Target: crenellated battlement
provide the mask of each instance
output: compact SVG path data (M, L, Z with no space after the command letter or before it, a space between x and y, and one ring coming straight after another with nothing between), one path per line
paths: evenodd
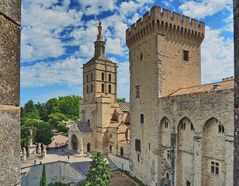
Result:
M126 42L128 46L130 46L137 42L143 37L152 33L160 33L166 35L172 33L176 35L177 34L175 33L183 35L181 36L191 37L195 39L201 43L204 38L205 28L205 27L204 23L193 18L188 17L172 11L162 8L158 6L154 6L146 13L133 24L132 23L131 27L126 30Z

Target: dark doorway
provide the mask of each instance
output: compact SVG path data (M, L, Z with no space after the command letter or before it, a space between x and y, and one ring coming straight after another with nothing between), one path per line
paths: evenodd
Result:
M111 154L112 152L112 145L110 145L109 150Z
M76 151L77 151L78 147L77 149L78 144L77 137L74 135L73 134L71 139L72 149Z
M91 150L91 144L89 142L87 145L87 152L90 152Z
M120 156L123 156L124 154L123 147L121 147L120 150Z

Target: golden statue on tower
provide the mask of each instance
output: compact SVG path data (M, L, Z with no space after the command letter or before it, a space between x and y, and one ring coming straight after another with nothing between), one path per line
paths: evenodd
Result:
M98 33L97 40L102 40L102 26L100 20L99 22L98 29Z

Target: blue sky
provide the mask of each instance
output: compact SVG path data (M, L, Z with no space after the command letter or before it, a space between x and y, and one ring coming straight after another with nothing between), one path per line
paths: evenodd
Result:
M224 77L233 76L233 34L232 11L232 1L226 0L196 0L192 1L186 0L159 0L155 1L149 0L133 0L127 1L110 0L22 0L22 22L21 45L21 106L31 99L35 102L44 102L50 98L67 95L82 95L82 65L88 61L92 56L94 52L94 46L93 42L96 41L98 20L102 21L104 37L106 41L106 49L107 57L113 61L118 63L118 97L124 97L128 99L129 95L129 73L128 50L125 44L125 30L153 6L156 5L204 21L206 25L206 29L205 38L201 46L202 64L202 82L205 83L219 81Z

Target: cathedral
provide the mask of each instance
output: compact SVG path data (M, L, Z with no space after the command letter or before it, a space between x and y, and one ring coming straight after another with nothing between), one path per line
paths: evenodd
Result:
M117 65L105 57L105 43L102 38L102 30L101 23L99 23L97 40L95 42L95 56L83 66L83 100L80 104L80 121L71 125L69 132L69 148L81 154L99 151L106 155L110 153L129 160L130 173L150 186L170 185L185 186L228 186L233 185L234 116L233 112L234 104L234 82L233 77L225 78L220 82L208 84L201 84L201 44L204 38L205 30L204 23L189 17L158 7L154 6L126 31L126 43L129 49L130 75L130 104L123 102L117 102Z
M95 49L94 57L88 62L83 65L83 100L80 104L80 121L72 124L68 132L69 140L69 148L77 153L84 154L89 153L100 152L104 154L113 153L111 154L126 158L129 158L129 147L130 125L129 107L128 103L121 101L117 102L117 65L105 57L105 42L103 41L101 21L99 22L97 39L94 43Z

